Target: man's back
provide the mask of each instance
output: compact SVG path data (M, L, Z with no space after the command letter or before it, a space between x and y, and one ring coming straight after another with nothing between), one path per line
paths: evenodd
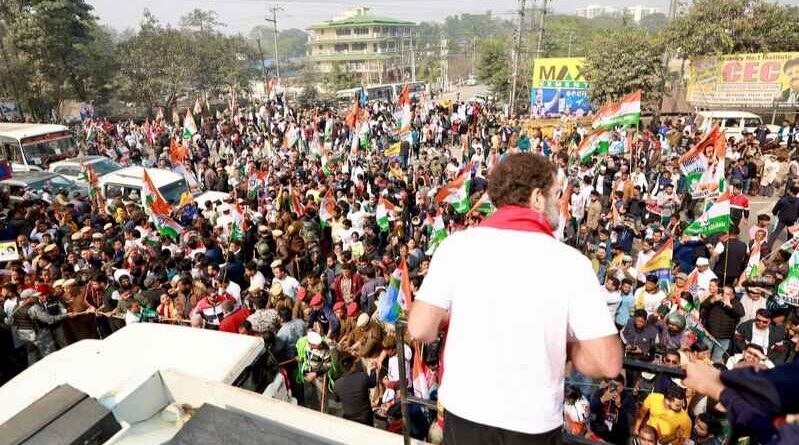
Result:
M472 421L530 434L546 432L562 426L563 386L567 339L592 339L614 334L615 330L589 261L578 252L543 233L481 227L450 235L438 248L417 299L449 310L452 315L444 355L446 374L440 393L441 400L448 411ZM477 394L474 389L490 378L492 383ZM474 257L486 260L475 262Z

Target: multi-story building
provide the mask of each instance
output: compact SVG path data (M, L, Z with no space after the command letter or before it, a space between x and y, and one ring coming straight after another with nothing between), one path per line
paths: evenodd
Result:
M636 23L640 23L641 19L652 14L656 14L660 12L659 8L655 7L650 7L639 5L624 8L624 12L625 16L632 18Z
M589 19L600 17L613 17L618 18L627 17L639 23L643 17L660 12L658 8L639 5L629 7L625 7L621 9L611 6L589 5L582 8L577 8L575 15Z
M345 10L340 16L329 21L313 24L308 28L311 34L308 41L309 59L320 73L330 73L336 69L356 76L364 84L399 82L409 76L412 69L414 54L414 34L418 26L412 22L371 15L368 8L361 7Z
M616 8L612 6L593 5L589 5L582 8L577 8L576 15L584 18L591 19L603 16L617 17L621 15L621 11Z

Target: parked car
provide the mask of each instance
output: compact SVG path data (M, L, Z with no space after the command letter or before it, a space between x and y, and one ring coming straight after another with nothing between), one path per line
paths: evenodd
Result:
M52 172L34 171L15 172L11 178L0 181L0 190L9 191L11 202L20 202L26 199L42 199L47 202L56 194L62 190L66 190L72 198L73 192L79 192L83 198L88 194L88 188L80 186L73 181L61 175ZM46 199L46 193L50 195L49 199Z
M82 158L72 158L50 164L48 171L60 174L76 182L88 183L84 165L91 165L97 174L98 178L106 174L122 169L123 166L104 156L85 156Z
M726 137L732 137L737 141L741 139L744 132L753 133L763 122L761 117L753 113L740 111L704 111L698 113L694 122L701 131L706 132L710 130L714 124L714 122L718 122ZM780 127L773 125L766 125L770 132L766 140L774 139Z

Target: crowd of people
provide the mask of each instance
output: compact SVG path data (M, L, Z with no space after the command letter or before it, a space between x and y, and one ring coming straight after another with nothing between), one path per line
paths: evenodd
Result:
M562 207L557 237L589 258L628 357L652 364L663 372L629 371L609 380L593 380L572 369L566 383L565 430L601 443L721 445L731 432L717 401L693 392L667 370L697 359L719 368L768 367L793 361L799 348L799 318L777 287L790 275L793 228L799 217L799 163L789 155L792 140L775 141L763 130L726 143L724 179L731 204L731 225L722 234L697 235L686 229L704 213L708 199L692 197L678 159L706 137L687 116L614 132L606 152L587 158L579 156L591 126L567 119L543 130L524 120L507 119L490 107L474 103L400 99L398 103L355 101L338 109L302 108L278 98L213 111L199 104L194 110L195 129L183 117L132 122L86 121L79 135L82 153L104 155L120 163L180 171L199 189L229 193L229 198L196 205L187 193L180 201L167 203L167 216L140 195L33 198L13 203L8 195L0 196L0 240L15 240L19 259L2 265L3 378L9 378L49 354L84 338L104 338L129 323L169 323L263 337L275 366L285 371L291 395L298 404L399 433L403 426L399 403L400 355L404 356L407 383L415 395L434 400L445 367L446 326L432 343L423 345L406 335L397 341L396 319L384 310L400 286L409 301L424 281L437 246L449 234L479 225L494 209L486 193L491 171L515 152L535 152L553 163ZM414 438L441 441L442 415L412 405L409 426ZM746 196L778 197L772 212L751 214ZM652 259L671 249L668 271L651 272ZM491 358L492 350L474 351L474 367ZM536 295L536 283L529 283L531 297L558 299L558 295ZM500 295L486 295L485 305L499 304ZM491 391L490 385L474 381L476 391ZM400 310L408 312L413 303L399 299Z

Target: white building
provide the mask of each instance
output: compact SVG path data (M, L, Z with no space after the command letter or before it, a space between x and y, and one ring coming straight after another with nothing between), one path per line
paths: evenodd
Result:
M576 15L584 18L591 19L602 16L608 16L612 17L616 16L620 16L621 11L613 6L589 5L583 8L577 8Z
M636 23L640 23L643 18L650 15L659 13L660 12L659 8L655 7L650 7L639 5L624 8L624 12L625 16L631 17Z
M581 8L576 8L575 15L589 19L600 17L610 17L621 18L624 16L628 17L639 23L643 17L660 12L658 8L639 5L621 8L622 9L611 6L591 5Z

